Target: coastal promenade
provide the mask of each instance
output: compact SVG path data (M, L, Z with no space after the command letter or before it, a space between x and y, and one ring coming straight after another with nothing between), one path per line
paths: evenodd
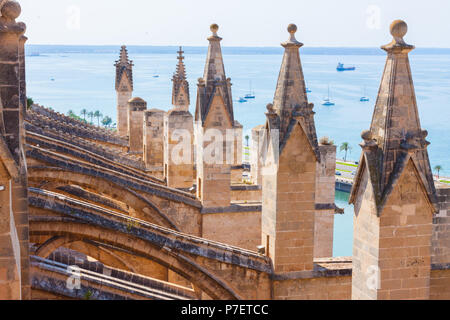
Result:
M337 159L336 164L336 190L347 192L350 192L351 188L353 184L353 180L358 168L359 163L354 161L345 161L341 159ZM450 186L450 177L438 176L434 175L434 179L436 183L439 183Z

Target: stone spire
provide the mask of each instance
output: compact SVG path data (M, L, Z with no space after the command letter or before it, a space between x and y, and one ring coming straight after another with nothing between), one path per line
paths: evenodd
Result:
M133 62L128 58L128 52L125 45L121 47L119 60L117 60L115 64L116 70L116 80L115 87L117 95L117 123L118 133L122 136L127 136L129 131L128 124L128 101L131 99L133 90L133 74L132 70L133 66Z
M408 55L415 47L405 43L403 38L407 32L407 25L404 21L396 20L390 25L390 31L393 37L392 42L382 47L387 53L387 59L374 111L370 130L363 132L362 137L364 141L361 145L363 151L361 165L355 180L350 202L354 202L360 186L360 181L365 165L369 170L378 212L380 213L396 182L403 171L409 159L412 160L431 204L436 206L435 188L427 150L429 143L425 139L428 133L421 128Z
M122 46L121 48L119 61L118 59L115 64L116 70L116 91L120 91L123 84L122 81L125 74L128 80L128 85L131 87L126 90L130 89L133 90L133 75L132 73L133 61L129 60L128 56L128 52L126 48L126 46Z
M317 154L318 145L314 120L313 104L308 103L306 89L299 51L303 44L296 40L295 35L298 27L294 24L289 24L288 29L291 38L281 44L285 49L282 63L278 79L273 105L273 111L276 115L275 122L280 132L280 151L289 136L289 133L293 123L300 120L312 146Z
M186 78L186 72L184 62L183 63L184 58L183 53L181 45L178 52L178 58L177 56L178 62L177 67L172 79L173 84L172 97L172 104L177 107L187 110L190 103L189 84Z
M222 97L230 122L234 125L234 119L231 89L231 79L226 77L225 72L221 49L220 42L223 39L216 34L219 28L218 24L212 24L210 27L212 34L208 39L209 45L206 63L203 78L200 78L198 84L198 96L196 109L195 120L204 122L208 114L214 96L219 95Z

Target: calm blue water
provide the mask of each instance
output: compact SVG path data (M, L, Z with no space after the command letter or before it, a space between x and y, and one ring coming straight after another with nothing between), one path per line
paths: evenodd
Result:
M360 131L369 128L373 108L386 57L380 49L355 50L354 56L351 49L305 49L302 58L305 78L310 89L309 100L315 104L317 133L319 137L328 136L338 145L345 141L349 142L353 149L347 158L358 160L360 153ZM97 110L116 119L116 96L114 88L115 69L113 65L118 56L118 49L89 50L87 46L75 51L73 47L48 47L44 49L34 46L27 49L28 53L44 50L44 55L27 57L27 93L36 102L64 113L71 110L79 114L80 109ZM431 143L429 151L432 166L439 164L444 168L442 175L450 176L450 137L448 128L450 117L450 51L418 51L410 56L422 126L429 131L428 139ZM251 80L256 99L242 104L234 102L235 118L243 124L245 131L265 122L266 103L272 102L283 51L277 48L235 49L224 51L224 59L227 76L232 79L234 101L248 92ZM176 66L176 48L166 48L149 52L139 47L130 47L130 57L135 63L134 73L135 89L134 94L147 100L150 108L168 110L171 106L171 78ZM345 194L338 193L337 202L340 207L346 207L346 215L336 217L334 256L350 256L352 252L352 208L346 204ZM204 48L187 50L185 62L191 89L191 113L195 108L196 86L197 79L202 76L206 57ZM338 62L356 66L357 70L353 72L338 73L335 68ZM327 92L330 85L331 97L337 105L325 108L321 103ZM363 95L364 87L371 102L362 103L358 99ZM155 73L159 74L160 78L152 78Z

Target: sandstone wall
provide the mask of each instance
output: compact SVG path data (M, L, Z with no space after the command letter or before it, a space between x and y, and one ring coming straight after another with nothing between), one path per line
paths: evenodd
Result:
M441 186L437 188L437 192L439 204L439 213L433 217L432 249L432 264L446 264L450 263L450 188L448 187Z
M315 225L315 232L314 255L315 258L329 257L333 256L334 215L335 213L334 207L335 197L335 181L336 159L336 145L319 145L319 152L321 159L321 161L317 163L316 186L316 205L318 204L331 209L326 209L316 210Z
M223 243L254 251L257 251L257 246L261 245L261 211L256 211L254 212L237 212L217 213L203 214L202 233L202 237L211 240Z

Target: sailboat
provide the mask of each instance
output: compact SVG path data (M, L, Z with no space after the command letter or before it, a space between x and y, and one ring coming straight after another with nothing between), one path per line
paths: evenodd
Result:
M322 105L327 106L333 106L336 104L330 100L330 88L328 85L328 97L324 99L324 103L323 101Z
M155 75L154 73L153 78L159 78L159 75L156 69Z
M371 100L367 97L366 96L366 89L364 86L364 93L363 97L360 98L361 103L362 102L367 102Z
M250 83L250 89L249 93L246 94L244 98L247 99L255 99L255 96L253 90L252 92L251 80Z
M240 97L238 101L240 103L244 103L248 101L244 98L242 97Z

